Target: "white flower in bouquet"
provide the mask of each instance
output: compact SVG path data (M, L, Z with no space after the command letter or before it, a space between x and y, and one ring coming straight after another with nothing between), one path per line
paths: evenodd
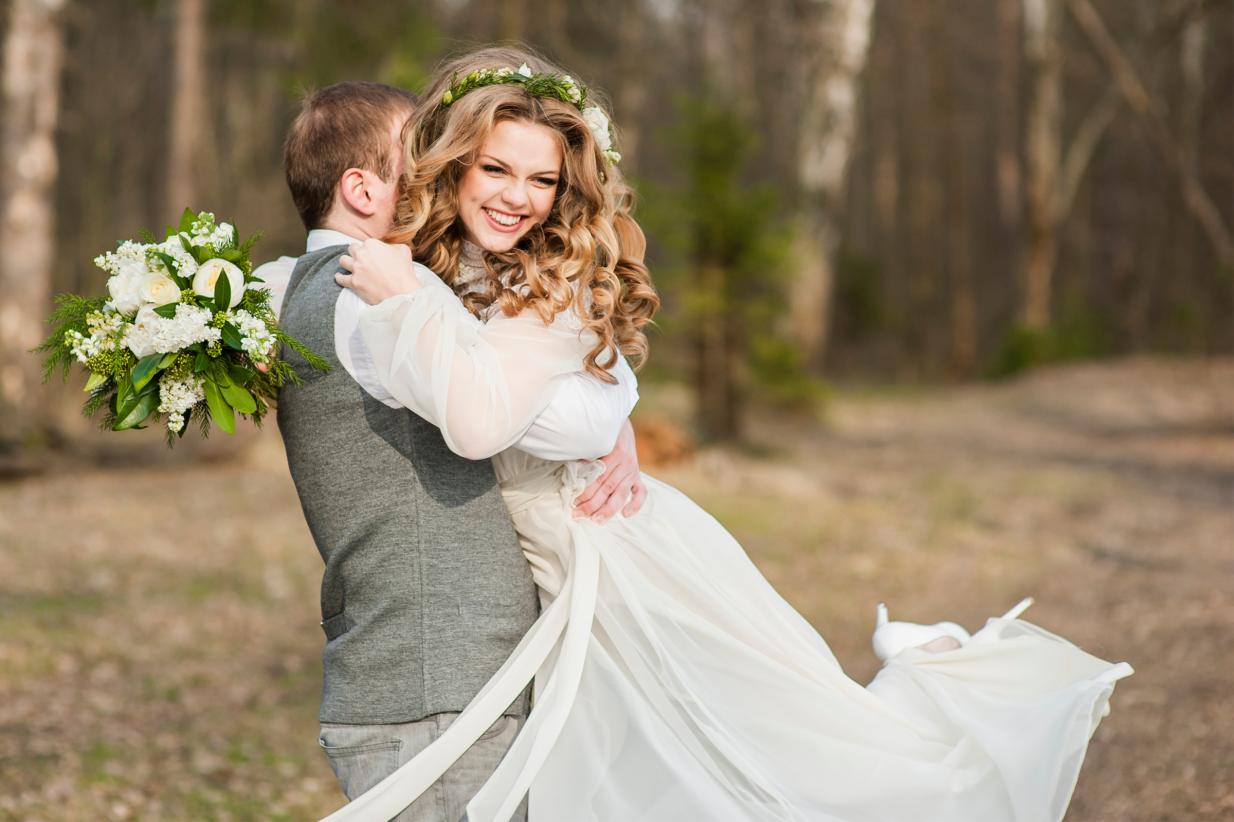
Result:
M106 424L115 432L138 428L156 416L165 419L169 445L185 433L187 417L199 417L205 429L213 425L229 434L236 432L237 416L259 421L267 414L280 386L299 380L296 371L276 355L280 345L294 350L312 369L327 371L330 364L281 330L271 309L269 289L251 277L251 249L259 234L241 241L232 223L216 222L214 214L185 209L177 225L160 241L143 231L146 242L124 241L93 260L107 274L107 294L94 297L61 293L48 321L54 328L37 351L46 352L45 373L61 370L66 378L74 362L84 365L89 374L83 391L89 396L82 407L87 416L103 413ZM229 292L228 306L214 304L221 291Z
M218 258L213 258L208 260L199 267L193 279L193 290L199 295L213 298L218 277L225 274L229 280L230 290L230 302L228 308L236 306L240 301L244 292L244 278L241 269L231 262Z
M161 273L153 273L146 276L142 283L140 290L140 296L143 301L158 306L178 302L181 297L181 290L171 278Z
M168 415L167 428L173 433L178 433L183 429L185 422L184 414L194 407L197 403L205 399L204 381L195 375L182 380L167 378L162 379L159 384L159 412Z
M78 331L70 330L66 332L65 338L75 359L83 364L87 364L90 359L98 354L115 348L126 324L123 317L114 311L93 312L87 316L87 329L90 335L85 335Z
M192 255L184 247L178 235L172 235L156 248L172 258L177 262L177 272L181 277L193 278L198 270L198 264Z
M599 148L603 152L608 152L612 147L612 141L609 126L609 119L603 110L596 106L590 106L583 111L582 115Z
M97 266L112 275L108 280L107 285L112 304L117 310L126 315L132 315L142 304L141 289L145 278L152 272L147 261L147 246L129 241L120 245L116 251L100 255L94 260Z
M229 313L228 318L237 328L241 336L241 347L255 362L267 362L269 351L275 346L276 340L274 335L264 322L247 311L241 309Z
M195 247L211 246L217 250L224 248L232 242L234 230L233 226L226 222L215 224L213 213L204 212L193 222L189 232L185 232L190 244Z
M182 303L177 305L175 316L171 318L160 317L155 311L154 306L146 305L139 310L132 324L126 331L123 342L139 359L157 353L169 353L178 351L198 342L214 343L221 339L221 330L209 325L213 314L207 309Z

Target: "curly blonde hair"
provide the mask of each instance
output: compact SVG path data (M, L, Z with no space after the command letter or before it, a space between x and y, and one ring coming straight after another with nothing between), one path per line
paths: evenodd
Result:
M459 217L458 185L496 124L507 120L547 126L559 137L563 163L553 207L545 221L529 230L512 251L501 253L485 252L486 283L478 290L461 295L465 305L476 314L495 304L508 316L532 307L547 325L561 311L573 310L585 327L599 339L585 359L585 369L609 384L615 381L608 371L621 351L641 366L649 349L643 329L657 311L660 301L643 260L646 244L642 230L630 215L634 195L615 167L609 167L578 108L560 100L533 96L518 85L495 85L474 89L447 106L441 99L454 80L476 69L516 68L525 63L536 74L565 74L556 66L523 48L486 48L446 62L437 71L404 134L408 173L397 204L395 226L387 240L410 245L416 259L438 273L448 285L456 285L465 229ZM587 104L598 105L593 93Z

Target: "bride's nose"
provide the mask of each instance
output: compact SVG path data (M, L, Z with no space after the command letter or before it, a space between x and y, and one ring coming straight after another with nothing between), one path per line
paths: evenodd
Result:
M512 209L521 209L525 207L529 201L527 190L527 182L519 180L511 180L504 188L502 192L502 199L504 203Z

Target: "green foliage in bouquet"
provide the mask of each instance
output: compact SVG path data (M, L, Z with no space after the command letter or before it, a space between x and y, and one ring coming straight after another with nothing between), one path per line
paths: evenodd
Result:
M292 349L316 370L328 370L327 363L279 328L270 303L270 293L253 274L250 252L260 234L241 241L234 225L216 221L213 213L185 210L177 227L168 227L166 240L159 242L147 233L143 242L125 241L95 259L95 264L108 273L108 299L66 294L57 296L57 309L48 320L53 330L37 350L46 354L42 375L47 382L59 369L66 379L74 360L89 371L83 413L89 417L101 413L100 426L113 431L144 427L151 420L166 422L169 446L186 431L189 420L196 419L204 436L209 432L211 420L227 433L234 433L237 413L260 424L282 384L300 381L292 367L277 355L282 346Z

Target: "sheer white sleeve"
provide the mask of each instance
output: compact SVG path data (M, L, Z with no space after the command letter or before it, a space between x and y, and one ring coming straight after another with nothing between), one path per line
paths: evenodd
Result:
M563 312L547 327L533 310L511 317L498 314L485 324L467 312L452 290L423 265L414 264L423 288L359 310L359 329L380 383L398 402L440 428L450 449L469 459L486 458L517 443L554 398L560 388L581 370L584 357L594 345L594 336L584 331L570 312Z
M637 378L623 356L609 371L618 381L616 385L604 383L587 372L576 372L566 379L546 407L514 447L539 458L556 461L598 458L612 452L622 427L638 401Z
M282 256L275 260L265 263L254 270L253 275L264 282L254 286L269 289L271 296L271 306L277 318L281 312L281 307L293 271L298 258L286 256Z

